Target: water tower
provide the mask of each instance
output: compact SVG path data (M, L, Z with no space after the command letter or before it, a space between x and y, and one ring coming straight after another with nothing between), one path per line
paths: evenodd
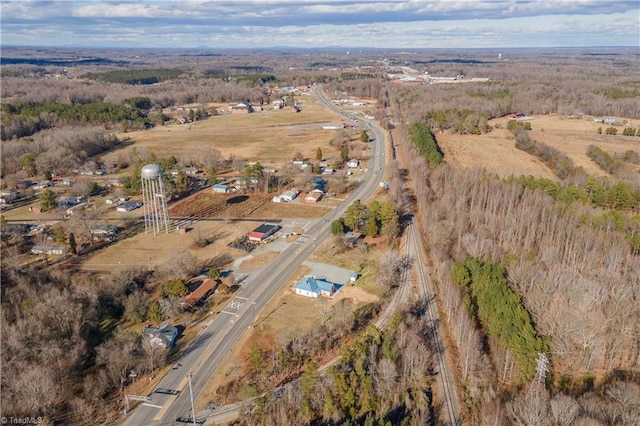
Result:
M147 164L141 170L141 179L142 187L145 228L146 233L152 232L156 235L162 232L169 233L169 220L165 190L162 179L162 170L158 165L152 164Z

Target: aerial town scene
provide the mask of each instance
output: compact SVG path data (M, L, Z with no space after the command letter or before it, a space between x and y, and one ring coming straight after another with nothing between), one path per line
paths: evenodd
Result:
M29 2L6 0L0 6L2 46L0 54L0 239L0 412L1 424L158 426L165 425L549 425L640 425L640 60L636 1L316 1L101 1Z

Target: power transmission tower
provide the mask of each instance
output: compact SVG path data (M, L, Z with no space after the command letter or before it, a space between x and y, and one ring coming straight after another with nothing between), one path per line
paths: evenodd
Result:
M544 384L546 379L546 374L548 370L548 364L549 360L545 353L539 353L537 359L536 379L539 383Z

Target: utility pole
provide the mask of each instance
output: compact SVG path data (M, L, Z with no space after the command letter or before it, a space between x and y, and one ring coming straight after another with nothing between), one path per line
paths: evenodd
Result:
M251 302L253 309L253 310L254 317L253 322L254 327L257 319L256 306L256 302L254 301L252 302Z
M189 389L190 393L191 406L192 412L193 426L197 426L196 423L196 415L194 401L192 387L191 381L192 375L193 374L189 373L188 376Z

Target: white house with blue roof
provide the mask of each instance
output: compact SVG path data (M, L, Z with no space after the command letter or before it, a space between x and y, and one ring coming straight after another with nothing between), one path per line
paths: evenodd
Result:
M336 284L321 279L317 279L311 276L309 276L304 278L294 286L295 292L297 294L308 297L317 298L321 296L331 297L336 291Z

